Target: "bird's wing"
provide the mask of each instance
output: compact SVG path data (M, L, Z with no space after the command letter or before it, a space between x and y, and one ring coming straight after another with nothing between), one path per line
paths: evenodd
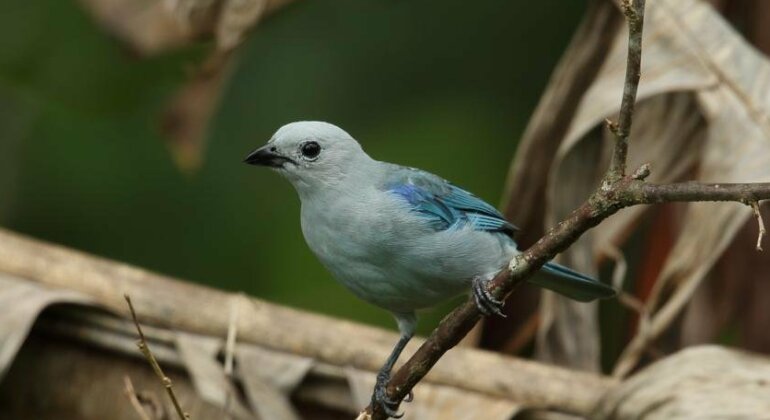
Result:
M476 230L482 231L499 232L512 236L518 229L512 224L508 222L498 210L471 193L464 190L435 175L413 168L394 166L391 176L386 179L384 190L394 194L409 203L414 211L418 213L433 227L437 230L444 230L457 226L469 224Z

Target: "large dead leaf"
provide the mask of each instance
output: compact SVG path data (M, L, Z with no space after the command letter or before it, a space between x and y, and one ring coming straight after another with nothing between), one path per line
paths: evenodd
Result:
M653 170L652 181L667 182L684 179L692 173L697 180L719 182L770 181L770 97L767 93L770 80L770 67L765 57L750 45L706 2L698 0L657 0L648 2L638 108L632 133L629 167L651 161ZM605 168L612 143L602 128L604 119L615 116L619 107L626 62L626 32L620 30L597 76L581 98L567 133L563 135L549 172L546 190L547 223L555 222L577 203L576 188L582 193L593 188L597 178L597 166ZM678 227L680 232L662 268L655 287L676 286L679 292L659 307L661 317L652 317L650 332L660 328L675 315L751 215L747 208L738 204L687 204ZM554 303L543 307L543 318L553 320L544 324L539 346L552 360L583 366L596 347L596 317L586 316L591 307L567 303L564 298L553 296ZM566 262L582 269L594 270L600 259L622 243L647 208L639 207L622 212L606 221L566 253ZM523 138L522 149L537 147L532 136ZM585 42L572 45L571 49L596 48ZM517 159L516 166L528 165L526 160ZM520 196L514 188L509 196ZM514 166L513 173L524 171Z
M521 235L516 236L517 241L523 248L533 243L544 233L545 193L548 174L560 142L568 129L576 111L581 97L594 79L620 24L615 7L605 0L593 0L570 45L556 68L536 110L533 115L521 141L508 175L504 204L506 217L521 227ZM505 309L510 318L485 320L485 336L494 335L499 343L508 337L518 336L515 340L520 342L529 341L529 337L523 336L518 332L528 324L537 301L538 290L525 284L510 297ZM548 324L552 318L548 316L540 323Z
M640 420L675 419L754 419L766 417L770 409L770 401L767 397L770 387L767 379L770 374L770 364L768 358L714 346L702 346L679 352L645 369L608 393L598 405L591 418L601 420L636 419Z
M685 312L678 344L685 346L710 342L725 331L734 331L734 344L749 350L767 353L770 349L770 337L767 333L767 327L770 323L770 311L766 311L770 299L770 287L767 287L767 274L770 270L770 259L765 254L753 251L756 238L756 226L752 223L747 223L735 237L733 245L728 248L710 274L704 287L699 288ZM767 212L770 207L763 205L763 211Z
M77 303L81 304L91 302L86 296L72 291L42 287L8 275L0 273L0 326L0 382L10 366L38 316L46 307L59 303Z
M198 170L202 164L209 134L208 127L218 107L220 99L235 64L233 53L222 53L215 51L207 58L170 100L160 120L160 131L165 138L170 152L175 163L182 172L190 174Z

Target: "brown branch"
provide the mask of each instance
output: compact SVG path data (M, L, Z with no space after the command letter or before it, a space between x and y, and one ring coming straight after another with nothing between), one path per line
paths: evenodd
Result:
M640 75L641 47L645 0L623 0L621 4L629 25L629 39L626 77L618 123L607 123L617 138L611 164L604 177L600 188L592 194L590 198L531 247L516 257L490 282L489 290L495 296L503 300L522 282L534 274L540 267L576 241L582 234L619 210L633 205L680 201L733 201L751 203L770 198L770 183L744 184L709 184L690 182L662 185L645 183L644 179L650 174L649 165L643 165L630 176L625 176L629 134ZM418 350L392 377L388 387L388 395L394 400L401 401L446 352L457 344L473 327L481 316L471 297L466 302L447 315ZM366 410L372 419L379 420L387 418L380 408L369 406Z
M163 384L169 397L172 402L176 412L181 420L189 420L189 415L182 408L173 389L173 384L170 378L166 376L159 364L150 350L138 320L129 295L125 293L124 297L129 307L134 324L139 335L139 340L137 340L137 346L153 369L156 374Z
M166 344L173 345L174 336L161 329L152 328L157 340L148 335L148 323L181 331L217 337L229 328L229 312L223 309L232 304L234 294L202 286L193 282L161 275L137 267L36 240L0 228L0 284L9 278L36 283L42 287L68 290L86 297L99 307L118 313L125 311L126 303L121 291L127 291L132 298L143 303L137 316L141 318L143 332L149 342L159 341L165 348L151 347L156 358L164 366L173 365L174 353ZM526 407L554 409L586 416L602 395L616 384L614 379L514 357L508 357L476 349L459 347L448 353L423 382L438 386L449 387L488 397L515 401ZM316 360L319 364L318 372L327 372L326 367L351 368L375 373L399 336L393 332L278 305L257 298L247 297L239 309L238 342ZM415 338L404 354L411 354L424 342L424 338ZM133 322L130 330L136 334Z
M716 201L733 201L742 202L748 199L761 200L770 199L770 183L744 184L703 184L690 182L664 185L648 184L626 177L613 184L596 192L566 219L558 224L534 245L513 259L510 265L498 274L490 283L490 292L500 299L510 294L518 284L530 277L545 263L575 242L582 234L619 210L634 205L665 202ZM445 317L415 354L393 375L388 388L389 395L396 400L403 398L425 375L444 353L453 347L473 326L481 317L472 298ZM372 419L385 419L384 415L377 410L372 413Z
M621 0L621 7L629 27L628 50L624 88L617 123L608 123L609 127L616 137L616 142L608 176L613 180L617 180L625 175L629 139L636 96L641 73L642 38L644 17L645 0Z
M683 202L706 201L714 202L721 201L735 201L745 203L750 203L767 199L766 194L770 187L770 183L713 183L683 182L682 183L664 184L636 183L629 188L629 192L635 195L634 202L628 204L652 204L668 202Z

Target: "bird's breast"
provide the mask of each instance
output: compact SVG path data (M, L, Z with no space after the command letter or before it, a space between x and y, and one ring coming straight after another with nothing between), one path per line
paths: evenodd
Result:
M473 277L495 271L501 267L510 252L497 236L484 232L475 232L469 228L461 230L437 231L401 202L388 193L371 194L356 200L345 197L319 202L302 202L302 230L309 247L334 277L359 297L381 307L395 311L406 311L432 306L465 290Z
M371 197L364 196L358 198L346 197L302 204L302 228L303 234L310 248L331 271L339 271L338 265L381 265L393 254L393 237L396 230L393 209L375 196Z

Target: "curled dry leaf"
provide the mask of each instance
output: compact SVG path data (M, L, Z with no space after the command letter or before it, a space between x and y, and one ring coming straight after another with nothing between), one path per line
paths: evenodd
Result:
M205 150L209 124L217 108L225 86L234 66L233 59L233 53L221 53L215 50L200 66L180 89L172 97L160 120L160 130L166 140L173 159L179 169L185 173L194 173L202 163Z
M289 398L304 379L315 362L310 358L273 351L255 346L248 346L240 345L237 350L238 364L242 379L244 392L249 401L261 419L295 420L301 418L295 411Z
M0 273L0 305L3 309L0 313L0 382L8 370L15 357L25 340L34 322L42 311L49 306L55 304L81 304L90 303L90 299L79 293L67 290L41 287L29 283L17 277Z
M180 357L186 368L198 395L204 400L215 406L223 408L233 419L250 419L254 418L247 408L242 404L232 383L225 373L224 369L217 359L217 355L222 345L222 339L213 337L182 332L177 332L175 343Z
M569 127L585 89L592 83L620 25L614 6L605 0L590 1L588 10L569 47L560 61L523 136L509 172L503 200L506 217L516 223L521 229L522 234L517 239L518 243L526 248L544 234L545 188L548 177L548 171L551 166L559 144ZM485 335L495 334L499 342L516 334L531 316L530 311L535 309L533 304L537 299L538 289L523 284L509 299L505 309L509 317L505 320L489 319L485 321L490 328L485 328ZM539 321L545 325L552 321L551 311L544 312L545 318ZM525 336L518 341L529 341Z
M232 50L242 41L244 34L255 25L263 14L272 12L287 4L293 0L79 0L84 8L90 12L97 21L107 32L116 37L140 55L151 55L188 45L193 42L210 37L216 37L218 49L222 51Z
M607 394L598 405L591 418L599 420L628 419L650 420L665 419L725 418L740 419L759 418L770 411L770 401L767 397L770 385L767 379L770 374L770 362L768 358L714 346L699 346L679 352L645 369L627 380Z
M169 2L162 0L79 0L82 5L106 32L120 40L134 52L139 55L152 55L187 45L194 40L202 37L213 30L213 19L206 13L199 13L195 15L207 18L205 19L196 19L194 24L186 24L176 16L169 7Z
M639 101L631 137L629 171L646 162L651 163L651 182L667 182L688 179L711 182L745 182L770 180L770 73L770 62L738 33L706 2L698 0L658 0L647 4ZM648 342L670 325L742 227L752 215L750 207L728 204L687 204L674 224L678 234L660 269L647 305L650 316L643 324L646 335L636 335L615 373L624 375L631 369ZM560 143L547 174L546 196L533 206L546 205L546 223L552 223L575 205L575 190L592 188L596 181L596 166L607 166L612 143L603 126L605 119L615 117L623 86L626 46L625 31L618 31L597 75L581 96L566 132L558 137ZM583 367L591 351L596 351L596 319L585 315L591 306L566 303L562 297L553 296L554 303L542 307L542 318L552 320L542 324L539 347L550 359ZM649 208L638 207L623 211L596 228L591 236L580 241L566 255L567 262L581 269L595 268L611 246L621 246ZM534 155L539 137L533 135L547 119L533 119L519 149ZM526 166L535 159L525 155L517 158L511 171L513 175L530 172ZM574 50L602 48L586 41L572 44L566 56ZM508 197L518 197L525 184L513 181ZM551 98L549 106L566 107ZM548 111L543 102L535 115ZM574 95L562 97L562 101L575 101ZM622 22L621 13L615 13L615 20ZM629 272L629 279L635 279L633 267ZM597 7L588 13L599 13L602 9Z

